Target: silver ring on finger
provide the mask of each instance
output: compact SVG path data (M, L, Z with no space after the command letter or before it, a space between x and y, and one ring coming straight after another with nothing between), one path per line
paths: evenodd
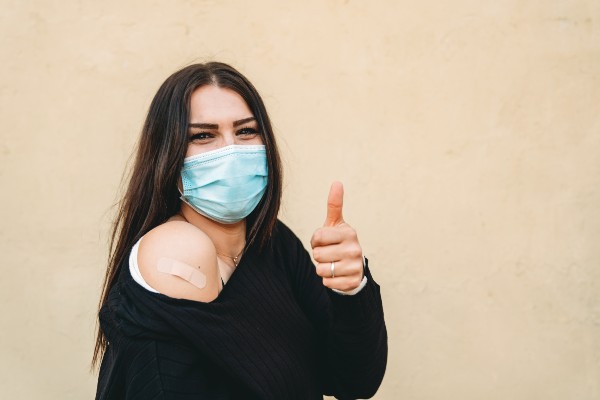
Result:
M335 262L332 261L331 264L331 278L334 278L335 276Z

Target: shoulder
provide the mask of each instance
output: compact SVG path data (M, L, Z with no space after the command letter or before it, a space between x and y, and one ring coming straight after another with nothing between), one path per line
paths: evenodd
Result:
M138 253L138 263L140 272L147 283L161 293L174 298L182 298L205 302L213 300L219 294L220 280L215 247L209 237L202 231L188 222L182 221L169 221L154 228L143 237L140 243Z
M312 262L310 256L299 237L285 224L282 221L278 220L274 229L272 237L273 238L272 247L276 256L280 258L280 262L286 269L297 272L312 269Z
M216 255L216 251L212 242L208 236L203 231L191 224L185 221L174 220L166 222L149 231L143 238L140 244L140 248L180 252L179 251L191 252L199 255L210 251Z
M280 220L278 219L274 227L273 232L273 236L277 241L291 242L289 241L296 242L300 240L289 227Z

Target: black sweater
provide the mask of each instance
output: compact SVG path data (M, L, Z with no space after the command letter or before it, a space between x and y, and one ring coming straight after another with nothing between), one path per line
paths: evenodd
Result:
M299 240L283 223L279 222L273 233L270 247L260 254L249 249L218 297L209 303L173 298L146 290L133 280L126 260L120 268L119 276L100 312L100 323L109 343L101 364L96 399L322 399L323 394L333 395L340 399L369 398L376 392L384 375L387 358L387 336L379 288L366 267L367 285L355 296L344 296L327 289L316 274L310 257Z

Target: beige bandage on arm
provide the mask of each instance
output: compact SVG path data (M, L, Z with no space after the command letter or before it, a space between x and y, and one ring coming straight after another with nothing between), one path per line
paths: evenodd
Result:
M157 268L159 272L165 273L177 276L187 281L198 288L203 289L206 285L207 276L196 268L191 266L183 262L171 258L161 257L157 263Z

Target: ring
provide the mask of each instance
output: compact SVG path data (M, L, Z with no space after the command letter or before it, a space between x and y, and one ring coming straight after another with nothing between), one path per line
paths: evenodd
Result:
M332 260L331 265L331 278L334 278L335 276L335 264Z

